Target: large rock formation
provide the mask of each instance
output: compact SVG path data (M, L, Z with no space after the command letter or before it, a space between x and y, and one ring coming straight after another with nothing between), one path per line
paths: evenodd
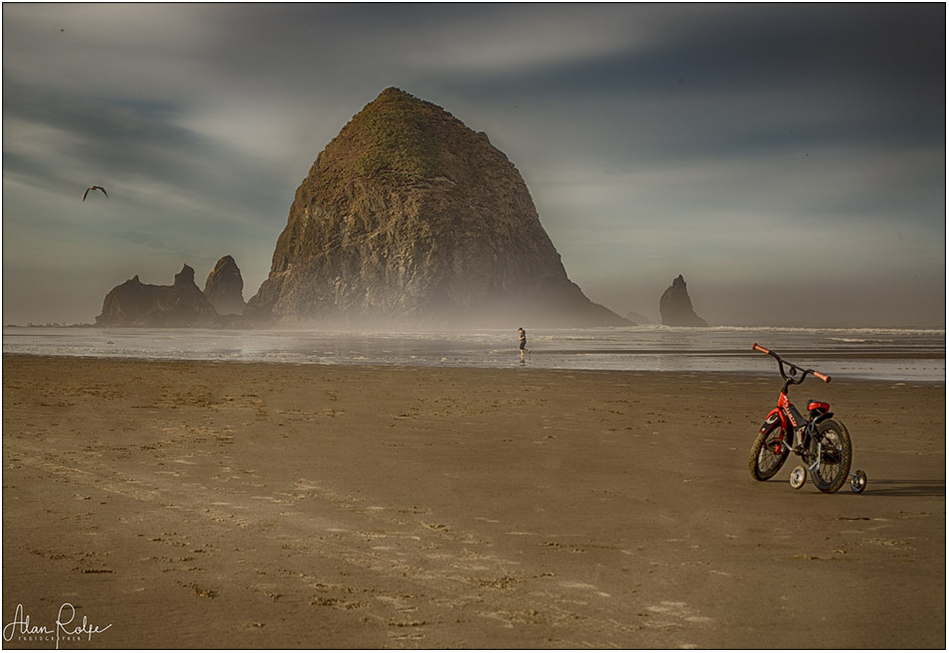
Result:
M185 264L170 287L140 283L138 275L109 291L103 303L102 314L96 317L96 324L102 326L132 326L177 327L211 326L218 320L215 309L194 282L194 270Z
M533 324L573 326L629 324L626 320L590 300L567 277L560 258L540 222L527 187L513 164L480 133L475 133L443 109L391 87L360 111L321 152L297 191L285 227L276 244L270 274L246 308L244 316L283 323L308 322L323 325L490 325Z
M695 314L687 289L683 275L679 275L667 289L660 298L660 312L663 325L670 326L703 327L708 326L707 322Z
M219 315L242 315L245 304L242 296L243 284L241 273L234 260L229 254L219 260L207 278L204 294L211 303Z

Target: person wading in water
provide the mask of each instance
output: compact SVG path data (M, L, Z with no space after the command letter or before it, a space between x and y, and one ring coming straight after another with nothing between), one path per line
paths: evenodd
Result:
M527 342L526 333L523 328L519 328L518 331L519 335L519 339L520 359L523 364L525 351L531 354L531 350L527 348Z

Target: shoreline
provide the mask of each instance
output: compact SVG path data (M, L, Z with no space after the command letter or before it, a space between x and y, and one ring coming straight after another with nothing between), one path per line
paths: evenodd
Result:
M775 368L771 359L752 351L751 342L761 342L795 362L820 369L832 376L897 381L946 382L944 332L798 330L634 328L625 329L529 331L528 342L533 351L526 364L533 368L574 370L738 372L763 373ZM238 333L232 331L169 329L28 330L6 329L4 335L4 350L6 354L71 355L147 360L200 360L290 362L336 365L404 365L414 367L508 369L518 365L517 342L507 330L411 333L343 333L287 330Z
M438 365L397 362L389 363L368 362L364 363L351 362L299 361L293 360L285 361L205 359L184 359L126 356L59 355L25 353L2 353L3 360L31 359L57 361L83 361L88 362L149 364L154 363L207 365L266 366L357 370L361 369L439 371L469 371L533 373L602 374L626 374L668 376L730 376L763 378L772 376L779 387L781 383L776 364L773 370L701 370L601 369L533 366L529 363L522 365L513 362L506 366L499 367L444 363ZM911 384L915 385L942 386L946 385L947 378L898 380L880 379L838 373L832 376L832 384L840 382L880 385ZM939 360L938 356L921 355L917 357L898 355L877 354L852 357L884 360L903 359ZM837 360L833 354L807 353L808 358L816 359ZM816 387L823 388L825 384L808 379L806 386L815 383ZM799 356L800 352L790 351L788 357ZM674 352L662 352L662 354L688 356ZM510 356L514 360L517 351Z
M346 360L340 362L288 360L283 361L156 357L142 356L107 356L25 353L3 353L3 359L12 361L21 358L60 360L100 361L104 363L187 363L199 365L245 365L314 367L330 369L359 369L441 371L458 370L523 372L638 374L701 376L774 377L776 383L780 385L777 368L764 370L730 369L719 370L697 369L669 370L643 369L598 369L579 367L544 367L540 365L510 363L504 366L442 363L376 362L357 362ZM911 354L870 353L843 357L827 352L801 352L789 348L787 358L806 355L809 359L833 361L860 360L944 360L943 356L925 353ZM859 383L883 385L908 385L945 386L947 379L945 373L941 377L901 378L877 378L842 371L830 374L834 383ZM646 352L646 355L663 355L673 357L717 358L720 354L687 353L671 351ZM601 354L603 349L589 352ZM516 351L510 355L513 360L516 356Z
M866 493L823 495L810 483L796 492L786 483L792 460L771 482L755 483L747 469L748 448L781 387L777 373L637 372L101 359L4 354L3 624L12 622L18 604L35 625L52 624L64 601L104 630L83 638L82 647L388 648L945 648L945 383L836 379L830 384L808 383L790 393L799 406L812 396L829 401L854 438L855 465L870 475ZM814 620L813 602L828 606L834 619ZM7 647L30 648L36 643L7 641Z
M616 329L631 328L656 328L660 327L682 329L737 329L741 330L754 329L770 330L775 329L802 330L838 330L842 331L861 330L878 330L891 331L900 330L945 331L945 325L865 325L831 326L803 325L715 324L704 327L675 327L655 322L620 326L578 327L540 327L552 330L560 329L587 328ZM109 330L135 329L148 330L152 329L163 330L177 329L198 331L205 330L216 330L220 327L174 327L131 325L122 326L112 325L101 325L94 323L62 323L51 322L42 324L4 324L3 328L69 329L78 328ZM314 326L305 326L289 324L239 328L248 331L270 331L321 330ZM405 332L443 331L443 327L436 327L428 329L404 329ZM483 330L511 330L506 323L495 327L484 326ZM393 329L378 328L379 332L391 333ZM352 330L353 326L348 324L346 330ZM370 327L359 327L370 331ZM329 332L334 329L324 329Z

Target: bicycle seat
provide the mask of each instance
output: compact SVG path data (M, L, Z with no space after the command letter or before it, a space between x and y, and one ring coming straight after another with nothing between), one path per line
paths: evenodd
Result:
M807 407L808 411L829 411L830 407L829 403L815 400L808 400Z

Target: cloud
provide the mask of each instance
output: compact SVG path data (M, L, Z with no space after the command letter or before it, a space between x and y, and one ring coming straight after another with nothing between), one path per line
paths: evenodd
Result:
M32 179L34 184L51 192L76 193L93 182L113 188L124 187L127 192L114 198L138 199L142 204L160 197L186 211L217 210L239 206L268 206L279 192L275 176L263 162L245 153L238 153L226 142L205 137L178 125L179 111L173 102L136 101L124 98L75 98L59 91L11 82L5 83L4 121L15 135L4 140L5 174Z

